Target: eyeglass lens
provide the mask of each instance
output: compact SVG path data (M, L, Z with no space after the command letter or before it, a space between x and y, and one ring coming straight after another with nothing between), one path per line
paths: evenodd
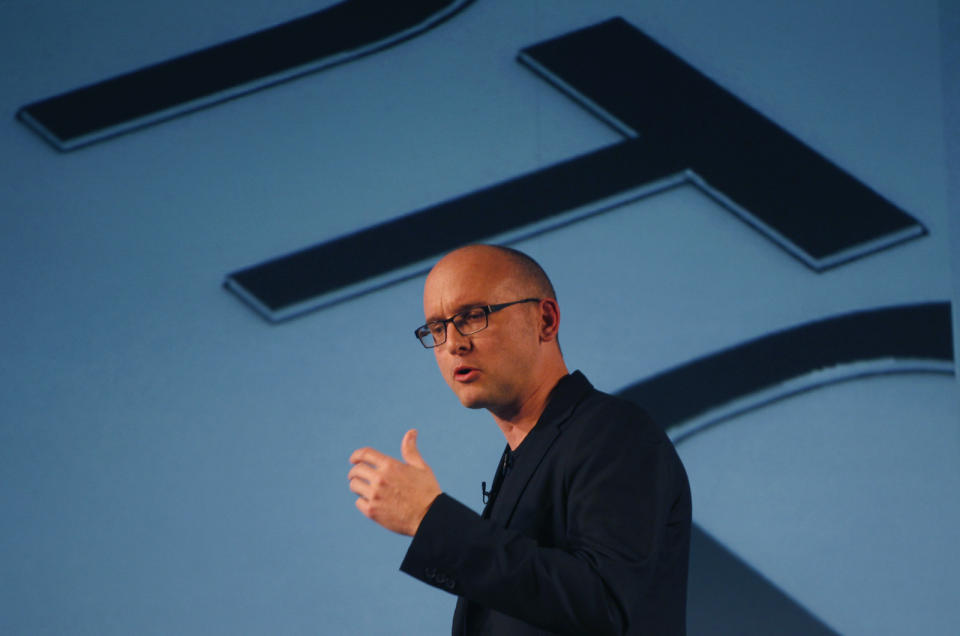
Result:
M447 322L452 322L460 334L466 336L482 330L487 327L487 314L484 308L474 308L454 315L447 321L437 321L429 324L416 333L425 346L432 347L445 343L447 328Z

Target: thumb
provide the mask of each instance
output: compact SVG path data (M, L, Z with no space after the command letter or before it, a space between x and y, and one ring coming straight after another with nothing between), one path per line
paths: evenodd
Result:
M403 438L401 445L401 453L404 460L408 464L423 468L427 466L416 446L417 432L416 428L407 431Z

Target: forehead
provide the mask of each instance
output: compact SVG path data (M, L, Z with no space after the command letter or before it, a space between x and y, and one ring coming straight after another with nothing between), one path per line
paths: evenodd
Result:
M512 283L511 269L502 262L485 254L460 254L454 253L440 261L429 274L425 283L423 300L425 317L429 319L445 317L472 305L487 304L504 301L500 297Z

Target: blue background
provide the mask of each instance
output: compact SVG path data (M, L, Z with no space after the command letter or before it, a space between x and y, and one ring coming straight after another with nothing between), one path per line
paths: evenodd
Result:
M409 539L390 534L359 515L346 485L347 456L361 444L397 454L404 430L420 428L420 449L449 493L479 510L479 481L490 478L503 441L486 412L463 411L410 333L422 320L421 277L279 326L270 326L219 287L225 273L615 142L618 135L515 62L520 47L620 14L927 225L930 236L816 275L689 185L517 245L542 261L560 293L565 358L609 392L669 367L778 329L852 310L960 296L956 180L960 11L951 1L672 2L479 0L446 24L396 48L68 154L58 154L12 116L25 103L281 22L331 4L290 0L139 3L37 1L0 5L0 248L0 634L445 633L455 599L396 572ZM960 432L957 380L947 375L897 375L834 385L750 412L679 444L693 485L695 521L831 627L845 634L955 633L959 625Z

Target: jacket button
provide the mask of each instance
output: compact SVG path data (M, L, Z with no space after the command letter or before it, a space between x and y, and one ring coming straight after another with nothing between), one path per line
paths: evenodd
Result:
M426 568L424 571L426 577L430 579L432 579L436 577L436 570L433 568Z

